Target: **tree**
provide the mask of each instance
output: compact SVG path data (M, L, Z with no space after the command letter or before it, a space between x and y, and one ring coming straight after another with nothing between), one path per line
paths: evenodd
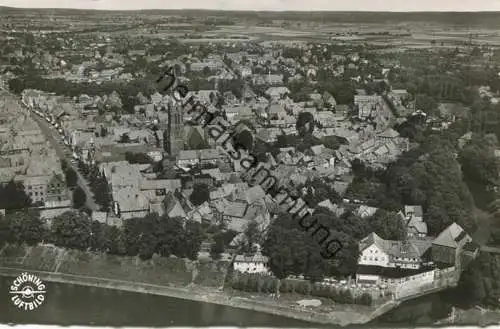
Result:
M396 163L392 164L384 175L383 179L386 184L385 191L394 197L400 204L419 204L423 205L425 220L429 228L429 235L437 235L454 221L468 231L474 229L474 217L472 213L474 203L468 187L462 179L462 171L455 155L456 150L450 142L435 135L430 135L419 149L405 153Z
M315 123L314 122L314 116L309 112L300 112L296 124L296 128L300 136L304 137L307 133L307 135L311 135L313 132Z
M185 256L191 260L195 260L198 258L198 254L201 248L201 243L203 239L203 234L202 229L200 223L188 220L185 225L185 240L184 238L185 244Z
M0 248L3 248L6 243L7 243L9 239L11 239L13 235L10 229L8 220L1 214L0 215Z
M306 181L304 186L307 190L307 194L303 196L304 200L309 206L314 207L319 203L326 200L329 200L334 203L339 202L341 199L337 192L333 189L333 182L327 179L321 179L316 178Z
M403 240L406 235L406 228L403 221L397 216L395 212L391 212L381 209L368 219L373 231L382 238L388 240Z
M143 153L137 153L129 152L125 152L125 160L132 164L148 164L152 162L152 160L147 154Z
M51 230L51 234L55 245L80 250L87 250L91 245L91 223L90 219L80 213L69 211L53 219Z
M84 191L81 187L77 186L73 192L73 207L78 209L82 207L86 204L87 198L87 197Z
M367 293L363 293L360 297L356 298L356 302L357 304L366 305L368 306L372 304L372 298L371 294Z
M100 222L96 221L92 221L91 225L90 248L91 250L96 251L100 251L105 252L106 250L106 233L105 228L106 224L101 224Z
M68 164L66 160L62 159L61 160L61 169L65 172L68 167Z
M195 206L199 206L205 202L210 200L210 196L209 187L205 184L195 184L193 188L193 192L190 196L190 200Z
M124 237L121 230L114 226L104 225L104 232L105 240L104 245L105 251L111 254L122 255L126 255L126 248L125 244Z
M39 212L34 210L23 210L21 211L17 211L9 214L5 217L0 219L0 246L2 242L15 243L26 243L31 246L40 242L46 235L46 229L43 222L40 218Z
M158 251L162 257L168 257L173 254L178 257L185 257L184 243L184 233L183 220L178 218L162 218L159 223L158 227L156 229L158 236L159 245L158 246Z
M78 169L82 174L83 176L87 177L90 171L90 169L88 165L83 162L84 161L79 160L78 163Z
M21 209L29 207L31 205L31 201L28 195L24 191L24 186L19 182L15 182L12 180L4 186L0 188L0 209L12 210L15 209Z
M301 274L306 275L317 266L322 266L325 261L319 254L319 245L314 241L299 227L290 214L284 214L271 223L264 245L264 252L269 258L269 266L272 272L278 279L282 279L292 274L299 275ZM316 251L317 257L313 260L313 250ZM322 276L328 273L323 271ZM317 261L319 263L313 264Z
M31 246L38 244L46 235L46 229L38 211L30 210L26 210L28 211L18 212L14 215L21 223L21 240Z
M92 190L93 190L95 202L100 205L100 211L108 211L112 200L110 195L108 183L106 179L103 175L99 175L95 181L91 186Z
M220 259L222 253L224 252L225 248L224 238L223 234L218 234L214 236L214 242L211 246L210 253L212 259L216 260Z
M415 96L415 108L424 112L428 115L435 116L437 113L438 104L434 98L426 94L419 94Z
M122 143L130 143L131 140L130 139L129 135L126 133L125 133L121 135L120 138L119 142Z
M119 94L115 91L113 91L106 100L104 104L106 109L110 109L112 111L117 112L121 110L123 106L122 101Z
M77 185L78 178L77 174L72 167L67 167L65 173L66 183L68 187L73 187Z
M106 137L107 135L107 129L103 126L101 126L100 131L100 137Z
M140 233L138 241L138 255L142 260L146 260L151 259L153 255L157 250L159 242L158 236L155 232L159 222L159 218L157 214L150 214L144 218L139 220L140 229Z
M261 233L258 227L258 223L255 221L250 221L243 232L245 237L245 243L242 251L245 253L249 253L253 251L253 248L256 243L260 242L261 237Z
M243 150L249 150L249 151L253 149L253 136L251 132L247 129L246 129L234 135L234 146L237 147L240 145L245 149Z

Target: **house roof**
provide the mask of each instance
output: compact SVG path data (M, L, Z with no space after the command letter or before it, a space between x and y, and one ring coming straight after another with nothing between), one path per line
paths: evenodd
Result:
M328 199L327 199L317 204L316 210L318 207L322 207L330 210L330 211L338 216L341 216L344 212L345 214L345 209L336 204L334 204Z
M373 216L376 212L379 209L377 208L364 205L362 205L358 208L357 213L357 214L363 218Z
M322 153L325 148L326 147L322 144L318 145L315 145L310 147L310 148L314 155L318 155Z
M404 207L404 211L407 216L409 213L413 213L415 215L413 216L422 217L423 215L423 213L422 206L418 205L405 205Z
M457 223L453 223L440 233L432 243L438 245L450 247L457 248L472 240L470 237Z
M362 251L371 246L376 245L380 250L393 257L416 258L420 257L431 247L432 241L429 239L409 239L404 241L388 240L383 239L373 232L359 242L359 250Z
M236 256L235 261L237 263L245 263L249 262L256 263L267 263L268 261L268 257L261 255L263 254L257 253L251 256L239 255Z
M95 211L93 211L92 214L92 221L97 221L101 223L106 223L107 221L107 212Z
M267 89L265 93L268 95L281 95L286 93L290 93L290 90L286 87L271 87Z
M199 150L200 157L202 160L206 159L210 160L213 159L217 159L221 157L220 153L218 149L201 149L203 150Z
M178 159L179 160L194 160L198 159L198 152L195 150L182 150L179 152Z
M251 204L265 197L265 192L262 188L261 186L257 185L247 189L244 193L245 201L249 204Z
M386 130L377 136L380 136L378 137L390 138L394 138L399 137L399 133L395 130L391 128L390 128Z
M411 231L415 231L416 233L423 234L427 235L428 231L428 229L427 224L423 221L421 217L418 217L412 216L410 220L408 221L407 226L408 230Z
M179 179L155 179L153 180L143 179L141 180L140 189L143 190L150 190L165 189L168 191L174 191L177 189L181 189L181 180Z
M163 202L163 204L165 209L165 213L166 213L168 217L173 218L179 217L183 218L187 218L187 216L179 200L175 196L173 192L168 192Z
M245 213L247 209L247 204L242 202L230 202L224 210L224 216L226 216L240 218L244 217Z
M140 191L135 188L130 187L126 187L113 192L113 200L119 204L120 212L139 211L144 210L149 210L149 201Z

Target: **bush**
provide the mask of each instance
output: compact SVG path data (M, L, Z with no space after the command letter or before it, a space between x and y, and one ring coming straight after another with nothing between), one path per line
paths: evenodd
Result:
M367 293L363 293L363 294L355 299L355 303L361 305L366 305L368 306L372 304L372 298L371 294Z

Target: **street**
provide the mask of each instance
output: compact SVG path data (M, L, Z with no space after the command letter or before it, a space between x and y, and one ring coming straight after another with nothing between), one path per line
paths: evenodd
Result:
M43 118L38 116L30 111L32 117L38 124L42 132L55 150L58 156L61 160L65 160L68 166L72 168L76 172L78 179L77 185L82 188L85 193L87 197L86 206L93 211L99 210L99 205L96 204L93 197L93 194L88 185L88 182L78 170L77 166L71 162L72 158L72 152L68 146L64 145L62 138L56 130L47 122Z

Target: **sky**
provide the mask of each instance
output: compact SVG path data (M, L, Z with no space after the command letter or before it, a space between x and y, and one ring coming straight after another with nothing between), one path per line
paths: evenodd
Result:
M500 0L139 0L19 0L0 0L0 5L12 7L33 8L70 8L116 10L151 9L203 9L226 10L250 10L273 11L291 10L306 11L409 11L500 11Z

